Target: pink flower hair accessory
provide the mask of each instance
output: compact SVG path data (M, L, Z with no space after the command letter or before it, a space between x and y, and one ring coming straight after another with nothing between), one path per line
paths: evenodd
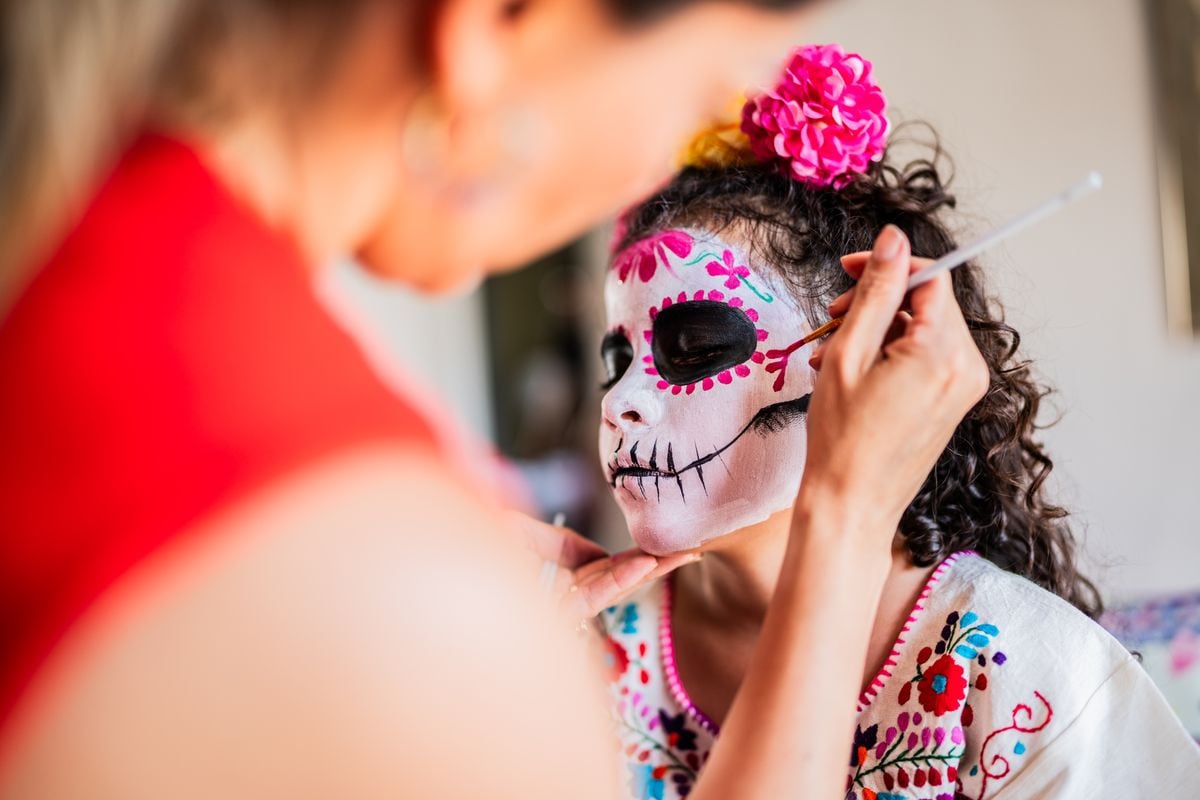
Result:
M871 62L857 54L846 54L838 44L808 45L795 49L779 82L768 92L749 99L743 108L741 130L747 135L751 151L759 162L779 162L795 179L818 186L842 187L883 157L889 126L886 97L873 78Z

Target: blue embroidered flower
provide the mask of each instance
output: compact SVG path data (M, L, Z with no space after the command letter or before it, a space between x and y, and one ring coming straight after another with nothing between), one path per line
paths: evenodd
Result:
M636 624L639 619L639 613L636 604L626 604L620 616L621 632L624 634L637 634L637 629Z
M661 779L653 777L654 768L647 764L629 765L631 775L631 787L634 797L638 800L664 800L665 782Z

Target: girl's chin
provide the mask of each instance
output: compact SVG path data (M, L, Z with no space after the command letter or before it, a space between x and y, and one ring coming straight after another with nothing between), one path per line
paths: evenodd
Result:
M743 509L743 513L731 516L723 515L716 509L704 521L708 524L697 524L696 520L686 521L682 519L668 521L639 519L627 514L626 519L634 544L644 552L661 557L690 551L703 552L735 545L739 540L740 535L764 530L763 523L769 526L766 530L776 531L775 520L788 518L776 517L783 512L790 512L790 504L779 508L765 507L750 513Z
M697 540L675 536L671 532L638 530L631 533L635 545L641 550L655 556L666 556L692 549L699 545Z
M639 528L631 531L634 544L643 551L652 555L662 557L690 551L701 550L715 539L721 538L725 533L701 532L706 535L698 535L695 530L681 531L659 528Z

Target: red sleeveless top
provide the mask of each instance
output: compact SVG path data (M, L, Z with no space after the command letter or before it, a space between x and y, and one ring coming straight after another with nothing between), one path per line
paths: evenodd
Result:
M355 344L317 303L307 267L293 243L241 206L184 144L147 136L132 147L97 194L76 228L40 270L0 326L0 731L30 680L72 623L121 576L205 516L290 471L347 446L386 439L436 447L429 423L380 383Z

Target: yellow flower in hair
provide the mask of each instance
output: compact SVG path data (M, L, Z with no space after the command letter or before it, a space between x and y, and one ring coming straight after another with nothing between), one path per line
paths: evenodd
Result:
M694 136L684 149L680 158L680 167L693 167L713 169L753 163L755 159L751 151L749 138L741 131L740 119L742 110L746 101L744 96L738 96L731 105L727 117L710 125Z

